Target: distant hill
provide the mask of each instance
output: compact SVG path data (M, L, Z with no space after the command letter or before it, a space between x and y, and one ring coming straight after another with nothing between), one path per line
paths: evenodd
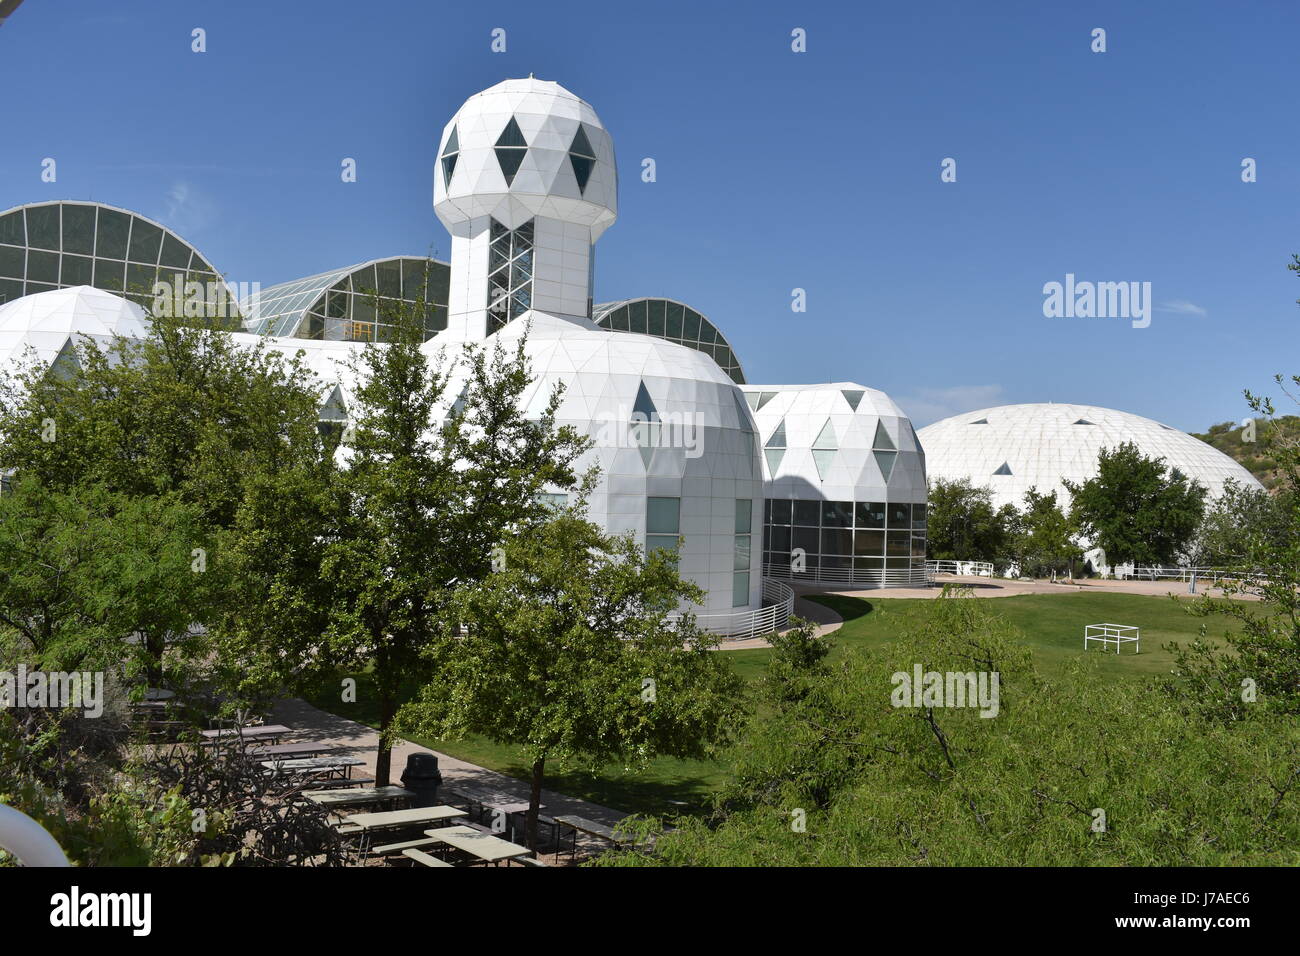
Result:
M1270 426L1267 419L1256 419L1257 439L1253 444L1242 440L1243 429L1241 423L1230 421L1212 425L1208 431L1194 436L1234 459L1249 471L1270 491L1276 491L1280 478L1277 464L1269 455L1269 435L1278 435L1285 440L1300 441L1300 416L1290 415L1276 418Z

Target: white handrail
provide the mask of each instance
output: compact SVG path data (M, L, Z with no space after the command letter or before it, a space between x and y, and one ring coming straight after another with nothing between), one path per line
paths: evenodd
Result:
M0 848L12 854L23 866L44 867L66 867L71 865L59 844L36 820L10 806L0 804Z
M696 623L703 631L732 640L741 640L761 636L782 630L786 627L793 610L795 596L793 590L781 582L763 578L761 595L766 606L756 610L694 615Z

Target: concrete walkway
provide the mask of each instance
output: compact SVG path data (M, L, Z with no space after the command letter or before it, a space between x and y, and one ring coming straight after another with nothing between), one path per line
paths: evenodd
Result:
M379 733L369 726L322 710L300 699L292 698L276 702L267 723L281 723L293 730L284 742L305 742L330 744L334 755L352 757L365 761L364 765L352 767L354 776L374 777L379 739ZM525 781L482 767L404 740L400 740L392 747L391 784L398 785L410 753L434 753L437 757L445 788L455 790L458 784L467 784L514 796L521 802L528 802L531 788ZM610 826L622 819L626 813L543 788L542 795L543 813L548 816L575 815ZM580 834L578 844L580 862L584 851L597 851L607 846L597 839L584 840ZM558 861L553 854L538 854L548 863L562 865L568 864L567 853ZM539 828L544 835L547 828Z

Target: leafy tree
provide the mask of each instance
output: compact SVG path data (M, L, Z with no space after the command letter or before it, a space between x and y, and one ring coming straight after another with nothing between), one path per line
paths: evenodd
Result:
M151 316L148 336L138 341L115 336L106 346L84 336L74 343L74 355L52 370L41 362L27 362L15 372L0 371L0 469L37 478L51 492L98 484L112 492L137 496L173 493L200 507L205 520L218 528L231 525L246 482L258 474L277 471L320 452L317 432L318 387L299 358L286 358L260 344L252 347L237 344L226 334L187 327L171 317Z
M418 700L403 708L402 726L439 739L475 734L518 748L532 771L527 827L529 846L537 846L537 814L548 761L582 759L596 766L616 760L638 765L657 755L699 759L728 738L741 709L743 683L723 656L714 652L716 641L698 630L690 619L673 623L669 618L683 600L701 601L699 588L679 578L673 558L661 550L647 556L631 538L609 538L574 509L562 513L530 533L511 537L504 546L504 567L458 595L457 608L466 630L428 648L434 671Z
M1176 469L1167 469L1162 458L1145 458L1135 444L1126 442L1113 449L1102 449L1098 459L1098 475L1081 483L1064 482L1072 497L1071 518L1086 537L1105 552L1107 563L1170 564L1186 552L1204 513L1205 488Z
M429 670L423 651L447 621L454 592L491 571L493 550L509 534L526 534L549 514L537 496L549 487L572 488L579 482L572 465L587 443L570 428L555 424L558 390L539 417L526 417L520 400L531 379L522 341L514 354L468 347L458 363L429 359L423 346L423 315L407 305L379 305L394 328L390 344L369 344L353 365L357 380L346 442L325 465L308 462L276 474L262 473L249 489L230 545L230 561L245 590L245 602L222 620L224 657L241 668L233 677L247 693L277 682L300 685L316 674L373 665L381 735L375 778L382 786L391 773L391 731L404 685Z
M995 509L990 488L974 488L967 479L953 480L935 479L930 482L927 527L929 558L939 560L974 560L998 562L1009 553L1016 512L1010 504Z
M1082 560L1082 552L1075 540L1075 530L1057 503L1055 492L1044 495L1038 493L1035 487L1026 492L1024 509L1019 514L1016 522L1011 550L1023 574L1035 577L1056 573L1063 573Z
M1216 568L1250 570L1259 561L1261 546L1291 532L1290 515L1296 507L1292 493L1284 490L1274 497L1261 489L1245 487L1229 478L1221 495L1209 505L1196 536L1195 545L1196 565Z
M220 605L225 592L219 568L208 569L212 543L197 506L182 502L176 494L133 497L108 491L102 484L52 492L24 472L0 498L0 614L0 624L21 638L38 666L50 669L117 669L125 659L127 673L143 672L155 686L161 679L164 654L170 645L177 651L173 664L183 666L196 654L194 626Z

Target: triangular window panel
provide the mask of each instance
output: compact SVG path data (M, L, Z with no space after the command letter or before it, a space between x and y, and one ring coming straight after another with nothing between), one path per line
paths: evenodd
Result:
M739 397L739 393L735 391L732 392L736 408L741 430L748 434L753 434L750 424L750 417Z
M852 409L856 412L865 394L864 390L842 390L842 394Z
M595 165L595 160L587 157L570 154L569 158L580 190L580 194L585 194L585 189Z
M747 392L746 395L746 401L751 410L757 411L760 397L759 393Z
M776 397L777 393L769 391L770 392L761 392L759 395L757 410L761 410L766 404Z
M77 375L81 370L80 362L70 336L62 346L59 352L51 364L50 371L57 379L65 381Z
M646 443L641 443L638 447L639 454L647 471L649 470L654 452L654 448L652 444Z
M987 418L984 418L970 423L968 424L975 425L985 425L989 424Z
M466 405L468 394L468 383L462 389L452 406L452 411L457 414L462 413Z
M828 450L834 450L838 448L835 432L829 419L827 419L812 447L815 449Z
M889 481L897 456L897 452L893 451L873 451L876 462L886 483Z
M454 127L449 137L445 148L442 155L445 156L459 152L458 138L457 129Z
M634 414L640 415L644 421L652 421L657 419L658 415L657 410L649 394L644 382L640 382L633 410Z
M890 437L882 422L878 420L874 439L873 448L889 450L896 450L897 447Z
M495 146L500 147L515 147L526 148L528 144L525 140L521 131L514 117L512 116L501 135L496 142Z
M498 148L494 150L499 165L508 185L512 183L527 150L511 148Z
M1094 425L1095 423L1082 418L1072 423L1075 425Z
M837 452L833 449L815 449L812 453L818 472L820 479L825 480L835 456Z
M458 154L451 154L453 155L444 156L441 161L444 177L444 188L449 188L456 164L458 158Z
M331 421L342 421L347 419L347 409L342 397L341 389L337 385L318 413L320 420Z
M570 147L569 153L580 156L595 159L595 153L585 132L584 127L580 124Z
M786 439L785 424L784 420L782 420L765 444L765 448L778 448L783 449L787 447Z
M993 475L1004 476L1009 476L1013 474L1009 467L1008 463L1004 462L1001 466L992 473Z
M769 476L775 478L785 453L785 449L768 449L764 451Z

